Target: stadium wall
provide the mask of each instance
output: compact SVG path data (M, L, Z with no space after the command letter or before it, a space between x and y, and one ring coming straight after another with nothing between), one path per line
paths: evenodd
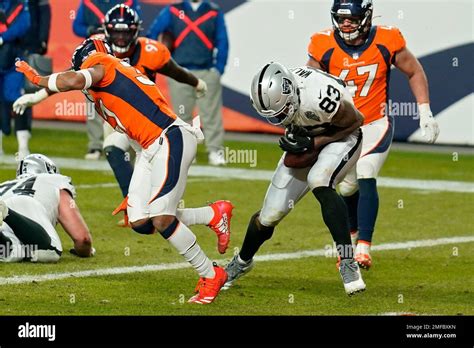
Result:
M474 145L473 96L473 84L474 68L472 62L474 47L472 33L473 13L471 0L430 1L426 0L411 1L403 0L374 0L374 23L399 27L404 35L409 49L419 58L424 67L430 82L431 106L442 131L437 143L448 144ZM255 71L268 61L276 60L289 66L305 65L307 58L307 46L312 33L331 27L329 12L331 0L255 0L251 1L233 0L215 0L225 10L230 43L229 62L222 80L224 87L224 125L226 130L254 132L281 133L281 129L267 124L253 111L248 98L249 83ZM52 8L51 39L48 54L54 58L54 70L59 71L69 68L72 51L82 41L72 33L72 22L80 0L51 0ZM391 75L389 105L396 120L395 140L402 141L423 142L416 116L416 105L405 76L395 69ZM84 97L78 92L69 92L65 95L54 96L34 108L35 118L42 118L84 122ZM145 32L162 6L171 1L149 0L142 3ZM168 98L166 80L159 76L157 82Z

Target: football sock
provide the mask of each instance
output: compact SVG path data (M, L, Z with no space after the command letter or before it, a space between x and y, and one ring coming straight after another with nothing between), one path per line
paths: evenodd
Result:
M7 217L3 219L10 227L21 242L26 245L35 245L38 249L43 250L54 249L51 246L51 239L46 230L39 224L23 215L18 213L11 209L9 209Z
M29 152L29 139L31 138L31 134L30 131L26 130L17 130L16 133L18 145L18 153L21 155L25 156L30 153Z
M242 247L239 253L240 258L245 262L249 262L253 257L260 247L266 240L270 239L273 233L275 227L270 227L264 226L259 223L257 219L260 213L258 212L252 216L249 223Z
M163 237L184 257L186 261L190 263L194 267L201 277L208 278L215 278L215 273L212 262L204 253L197 242L196 237L188 227L177 219L166 229L162 233Z
M376 183L376 179L373 178L369 179L358 179L360 197L358 207L359 235L359 240L371 242L373 234L379 206L379 201Z
M349 228L349 222L347 208L343 200L334 189L327 187L318 187L313 190L314 195L321 205L322 217L332 236L341 259L351 259L353 256L353 252Z
M194 208L178 209L176 215L179 221L183 223L188 226L195 225L209 225L214 216L214 212L211 206L205 206L207 207Z
M355 193L350 196L341 196L343 199L347 207L348 212L349 220L350 231L357 231L358 229L358 211L359 195L359 191L355 191L357 192Z
M123 197L127 197L129 186L133 172L133 167L130 161L127 162L125 152L121 149L115 146L107 146L104 150L107 160L114 173L116 179L119 184Z

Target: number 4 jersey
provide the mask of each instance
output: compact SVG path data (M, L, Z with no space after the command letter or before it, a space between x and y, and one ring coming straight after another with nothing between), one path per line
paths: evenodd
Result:
M357 108L365 117L364 125L385 116L385 106L387 102L390 72L391 65L394 61L396 53L405 47L406 43L400 31L396 27L373 26L370 31L366 42L360 46L349 46L332 30L318 32L312 36L308 49L309 56L318 62L326 72L339 77L346 82Z
M293 74L296 80L299 91L300 106L295 116L292 121L293 124L306 127L313 130L317 129L323 132L325 128L329 126L340 105L342 100L346 100L353 104L352 98L343 81L336 77L326 73L320 70L309 67L298 67L290 70Z
M25 196L30 197L38 202L44 207L46 216L53 226L56 226L59 210L59 205L60 191L64 189L68 191L74 199L75 195L75 189L71 182L71 178L58 174L39 174L35 175L31 175L26 177L5 182L0 184L0 199L4 200L18 196Z

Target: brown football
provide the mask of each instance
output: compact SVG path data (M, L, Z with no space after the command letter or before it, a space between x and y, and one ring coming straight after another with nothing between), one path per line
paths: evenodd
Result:
M318 157L320 151L312 149L300 154L288 153L285 154L284 163L285 166L291 168L304 168L312 166L316 161Z

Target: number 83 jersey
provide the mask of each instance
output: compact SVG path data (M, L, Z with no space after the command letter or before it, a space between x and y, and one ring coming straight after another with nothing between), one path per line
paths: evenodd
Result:
M69 177L59 174L36 174L5 182L0 184L0 200L7 200L13 197L23 196L30 197L41 204L48 219L52 224L53 226L56 225L59 211L59 207L60 191L64 189L70 193L72 198L74 198L76 193Z
M335 34L334 30L329 30L316 33L312 36L308 49L309 56L318 62L325 71L344 80L354 99L355 105L360 112L365 116L365 125L385 116L385 108L388 98L388 91L391 65L394 61L396 53L405 47L406 43L400 31L396 27L373 26L370 31L366 42L360 46L348 46L339 35Z
M313 130L317 129L324 133L324 129L330 125L334 116L338 110L342 100L346 100L353 104L352 98L343 81L336 77L326 73L320 70L305 66L291 69L297 83L299 93L300 105L291 123L296 125L305 127Z

